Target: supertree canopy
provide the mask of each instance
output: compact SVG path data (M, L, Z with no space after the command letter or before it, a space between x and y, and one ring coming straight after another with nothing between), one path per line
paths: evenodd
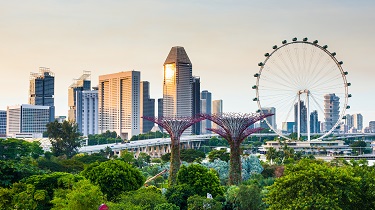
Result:
M205 119L210 120L221 127L216 129L213 128L207 129L219 135L228 141L231 151L230 162L229 181L229 185L236 185L240 183L241 179L241 159L240 157L241 153L240 146L244 139L253 133L260 131L263 128L248 128L256 122L273 115L274 114L248 113L224 113L220 114L200 114Z
M176 117L178 116L170 117L164 117L160 118L143 116L142 118L153 122L157 124L163 128L169 133L171 140L171 154L169 176L168 182L170 187L176 184L177 173L180 167L180 138L184 131L191 126L196 123L204 119L202 116L190 117Z

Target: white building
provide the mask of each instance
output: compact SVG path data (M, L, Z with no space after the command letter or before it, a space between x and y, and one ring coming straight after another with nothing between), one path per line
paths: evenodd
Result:
M124 139L130 139L131 137L140 133L140 71L129 71L127 72L123 72L99 76L98 97L99 133L103 133L107 131L116 131L119 136Z
M323 132L327 132L332 129L332 128L336 123L339 119L340 114L339 107L340 102L339 101L340 98L333 93L331 94L325 94L324 97L324 121Z
M88 90L80 92L82 93L82 107L80 115L82 116L82 125L81 127L83 136L88 136L89 134L93 135L94 134L98 134L98 90Z
M353 127L357 129L358 132L361 132L363 128L363 118L362 114L358 113L360 114L354 114L352 115L353 123Z
M41 106L37 105L21 104L23 105L7 106L7 127L6 132L8 137L19 138L42 138L43 132L47 131L46 125L50 122L50 112L51 106Z

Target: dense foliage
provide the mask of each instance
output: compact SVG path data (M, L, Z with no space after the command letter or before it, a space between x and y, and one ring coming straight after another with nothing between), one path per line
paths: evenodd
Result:
M60 123L56 121L47 124L47 129L46 133L48 136L52 145L52 149L51 147L52 153L56 156L60 156L64 155L68 157L69 158L73 157L74 155L78 153L78 150L81 145L81 141L80 136L77 129L77 125L67 121Z

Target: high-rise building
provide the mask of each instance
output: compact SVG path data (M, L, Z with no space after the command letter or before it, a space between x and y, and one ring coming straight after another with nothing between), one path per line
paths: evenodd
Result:
M332 128L336 123L339 119L339 114L340 116L339 109L339 104L340 104L339 100L340 98L333 93L331 94L325 94L324 97L324 120L325 120L324 124L324 128L323 132L327 132L332 129Z
M158 116L159 120L161 118L163 118L163 98L159 98L158 101ZM163 131L163 129L159 124L158 126L160 131Z
M352 115L353 119L353 127L357 129L357 132L361 132L363 128L363 118L362 114L358 113L359 114L354 114Z
M130 139L131 137L140 133L140 78L141 76L139 71L129 71L127 72L123 72L99 76L98 98L99 102L99 133L103 133L107 131L116 131L119 136L124 139Z
M344 117L346 117L345 122L347 126L348 130L352 128L353 126L353 116L349 114L348 114Z
M304 101L300 101L300 124L301 122L300 131L302 133L307 133L307 109L304 103ZM295 127L295 131L298 132L298 128L299 124L298 119L298 101L294 106L294 111Z
M318 114L317 110L315 110L311 113L310 114L310 133L320 133L320 121L318 119Z
M273 114L273 115L266 118L270 125L275 129L277 129L276 120L276 111L275 107L264 107L261 109L263 114ZM270 129L270 127L268 125L265 120L261 120L260 123L260 127L266 129Z
M140 89L140 93L142 94L140 98L141 102L140 103L140 112L142 116L154 117L155 115L155 99L151 99L150 96L150 83L147 81L142 81L141 84ZM144 120L143 118L140 118L140 132L142 133L146 133L151 131L154 125L154 123L148 120Z
M203 90L201 93L201 112L205 114L211 114L212 112L212 96L211 92L207 91L208 90ZM202 134L207 133L212 133L206 129L212 128L211 123L213 123L209 120L203 120L201 123L201 128L202 126L201 132Z
M6 127L7 121L7 111L4 110L0 110L0 138L5 137L6 137L6 129L7 125Z
M81 109L82 105L82 98L79 96L83 95L80 93L85 90L90 90L91 88L91 82L90 78L92 73L88 71L84 71L80 78L76 79L75 79L74 83L69 86L68 91L68 104L69 108L68 115L68 119L69 121L77 123L78 129L80 132L81 130L82 120L82 116L80 115L81 111L76 109Z
M213 100L212 107L212 114L221 115L223 112L223 101L221 100ZM220 127L217 124L213 123L212 126L214 129L218 129Z
M370 133L375 133L375 121L370 121L369 124Z
M85 136L91 135L98 134L98 92L97 88L93 90L91 90L77 91L77 96L82 100L76 104L80 104L80 107L77 106L76 113L78 114L75 116L80 116L80 120L81 128L80 132Z
M49 106L51 107L50 112L50 122L54 121L55 112L54 99L54 84L55 76L53 72L51 72L49 68L41 67L39 69L39 73L30 73L29 97L29 104L34 105L45 106Z
M26 104L21 104L23 105L8 106L7 111L7 125L6 127L7 131L7 135L16 138L34 138L38 137L41 138L44 132L47 131L46 125L50 122L50 112L51 106L42 106Z
M201 107L200 102L201 104L200 97L200 78L195 76L192 79L192 115L195 116L201 113ZM192 125L192 133L196 135L199 135L201 132L201 122L199 122Z
M286 133L290 133L288 134L295 132L294 129L295 131L295 122L282 122L282 132Z
M190 60L183 47L172 47L164 64L164 70L163 93L163 117L174 116L192 116L192 64ZM185 132L191 133L191 128Z

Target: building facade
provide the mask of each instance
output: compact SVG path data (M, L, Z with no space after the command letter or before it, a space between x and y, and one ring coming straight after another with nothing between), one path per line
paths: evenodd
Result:
M340 98L333 93L331 94L325 94L324 97L324 124L323 128L324 128L323 132L327 132L333 128L333 127L339 119L340 114L339 109L339 104L340 104L339 100Z
M300 132L303 133L307 133L307 109L304 103L304 101L300 101ZM294 113L295 127L295 131L298 132L298 128L299 124L298 119L298 101L294 106Z
M310 133L320 133L320 122L318 118L318 114L317 110L314 110L310 115Z
M212 105L212 114L221 115L223 112L223 100L213 100ZM212 126L214 129L218 129L220 127L217 124L213 123Z
M354 114L352 115L353 121L353 127L358 131L356 132L361 132L363 128L363 118L362 114L358 113L359 114Z
M7 111L7 125L6 132L8 137L20 138L25 137L34 138L38 137L40 138L47 129L46 126L50 121L50 112L51 106L40 106L36 105L22 104L23 105L8 106Z
M77 93L81 99L79 109L76 110L77 116L80 116L81 131L80 132L85 136L97 134L99 133L98 130L98 90L86 90L77 92Z
M295 122L282 122L282 132L285 133L290 133L288 134L295 132L296 132L295 129Z
M201 112L205 114L211 114L212 112L212 96L211 92L207 91L208 90L203 90L201 93ZM203 120L201 123L201 134L212 133L206 129L210 129L212 126L212 121L208 120Z
M84 72L80 78L75 80L73 84L69 86L68 91L68 104L69 108L68 115L68 120L77 124L78 130L79 132L83 133L82 124L82 108L83 108L82 104L83 100L82 95L82 91L90 91L91 87L91 79L90 81L91 73L88 71L84 71Z
M2 138L6 137L7 117L7 111L4 110L0 110L0 138Z
M276 111L275 107L263 107L261 110L263 114L273 114L273 115L266 118L270 125L275 129L277 129L276 120ZM270 129L270 128L266 122L265 120L261 120L260 123L260 127L266 129Z
M369 127L370 133L375 133L375 121L370 121L369 123Z
M177 47L172 47L164 64L163 96L163 117L184 116L192 116L192 64L190 60L183 47ZM191 133L191 127L190 130Z
M55 112L54 99L54 86L55 76L53 72L51 72L49 68L41 67L39 69L39 73L30 73L29 94L29 104L34 105L45 106L49 106L51 107L50 112L50 122L54 121Z
M147 81L143 81L141 82L140 91L141 95L140 100L141 100L140 104L140 108L141 116L155 117L155 99L151 99L150 96L150 83ZM146 133L151 131L154 125L154 123L148 120L144 120L143 118L140 118L140 132L142 133Z
M194 76L192 80L192 98L193 96L192 103L192 115L195 116L201 113L200 86L200 78L195 76ZM196 135L202 134L201 133L201 122L199 122L192 125L192 133Z
M130 139L132 136L140 134L140 78L141 76L139 71L130 71L124 72L99 76L98 97L99 103L98 107L99 111L99 133L105 133L107 130L112 131L116 131L119 136L124 139Z
M158 101L158 106L157 104L158 108L158 118L163 118L163 98L159 98ZM163 128L162 127L158 125L159 130L162 131L163 131Z

